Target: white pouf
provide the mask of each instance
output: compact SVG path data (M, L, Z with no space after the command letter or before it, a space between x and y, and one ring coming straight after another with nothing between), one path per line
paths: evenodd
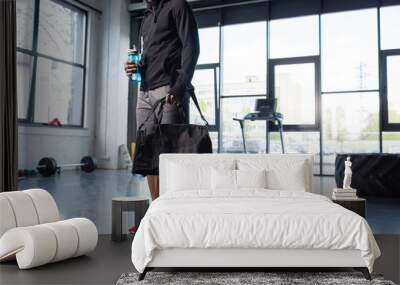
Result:
M16 258L18 265L20 269L26 269L83 255L93 251L96 247L98 239L98 234L97 229L93 222L85 218L77 218L61 221L59 221L59 214L57 206L53 198L47 191L40 189L31 189L31 190L0 193L0 212L1 216L0 229L0 262Z

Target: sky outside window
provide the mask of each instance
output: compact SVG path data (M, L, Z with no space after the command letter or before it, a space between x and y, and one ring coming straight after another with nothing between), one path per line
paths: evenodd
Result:
M219 27L211 27L209 28L205 28L199 29L200 51L199 58L197 64L219 63Z
M400 6L390 6L388 7L384 7L380 9L380 17L381 39L381 49L393 49L400 48Z
M260 22L223 26L223 32L223 95L247 95L266 94L266 21Z
M378 89L378 52L377 29L377 9L366 9L361 10L346 12L326 14L322 15L321 21L322 31L322 48L321 52L322 68L322 91L327 92L340 91L367 90Z
M270 23L270 31L271 47L270 58L277 58L294 57L315 55L319 55L319 22L317 14L312 16L299 17L277 20L272 20Z

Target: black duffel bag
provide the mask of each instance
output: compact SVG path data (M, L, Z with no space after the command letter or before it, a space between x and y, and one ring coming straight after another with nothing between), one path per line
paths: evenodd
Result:
M165 103L165 99L163 99L153 106L152 112L142 125L138 127L132 172L131 173L145 175L158 175L159 171L159 155L163 153L212 153L212 143L208 131L208 124L201 111L196 97L192 91L190 95L201 117L206 125L182 124L161 124L162 116L162 109ZM161 104L158 112L158 116L153 116L156 121L154 128L150 130L145 130L144 125L145 123L157 109L159 103ZM178 103L178 108L181 116L185 116L182 107Z

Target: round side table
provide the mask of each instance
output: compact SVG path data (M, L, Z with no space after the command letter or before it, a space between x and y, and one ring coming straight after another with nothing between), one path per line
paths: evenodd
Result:
M141 197L113 197L112 200L112 241L122 241L126 238L126 234L122 234L122 216L123 212L135 212L135 226L139 226L141 220L144 216L149 206L149 198Z

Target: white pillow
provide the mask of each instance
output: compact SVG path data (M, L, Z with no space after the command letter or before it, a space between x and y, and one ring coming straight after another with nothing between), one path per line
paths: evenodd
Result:
M206 190L211 191L212 187L211 182L211 175L210 171L212 168L221 169L235 169L235 160L214 160L208 163L202 159L193 160L183 159L175 159L177 160L168 161L166 165L166 170L167 178L162 180L166 182L165 189L167 191Z
M245 188L267 188L267 171L264 169L260 170L236 170L236 174L237 186L238 189Z
M208 189L211 187L210 183L210 179L203 179L209 176L209 167L196 167L173 163L168 163L168 185L167 189L170 191L184 191L191 190Z
M211 175L212 187L211 185L212 190L217 191L232 191L236 190L237 187L236 170L228 169L223 169L211 168Z
M302 168L295 168L291 169L287 169L284 171L274 169L267 172L267 176L268 186L269 189L278 190L301 191L306 191L306 179L304 171Z
M266 157L265 159L259 158L245 158L237 160L238 170L249 170L254 171L262 169L266 169L267 183L267 188L275 190L304 191L306 191L308 182L306 178L307 174L307 166L304 158L297 158L289 156L285 157L280 156L276 158L270 157Z

